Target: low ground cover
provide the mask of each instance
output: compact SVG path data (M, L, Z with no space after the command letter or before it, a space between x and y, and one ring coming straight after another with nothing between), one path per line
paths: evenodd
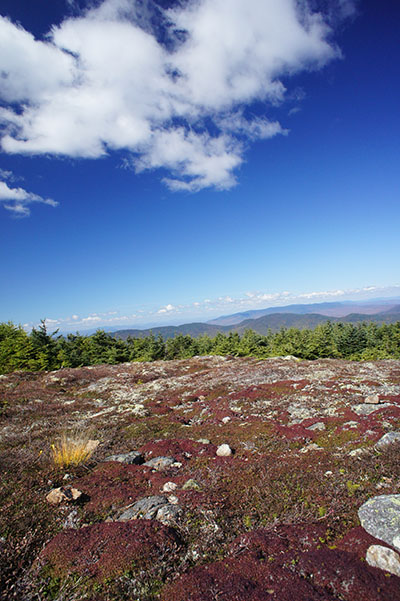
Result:
M137 599L141 601L286 600L295 586L299 598L352 601L400 598L400 577L365 564L366 547L380 542L360 528L358 508L375 495L400 494L400 465L399 442L378 449L375 445L385 433L400 431L400 361L390 360L360 363L329 359L306 361L208 356L184 360L74 368L48 372L17 372L0 377L0 461L2 478L0 492L0 568L3 599L115 601ZM100 442L81 462L55 462L52 447L63 436L76 431L90 433L90 440ZM118 521L122 513L145 499L155 499L161 508L122 523ZM81 499L52 504L45 499L53 488L71 486L82 492ZM108 458L136 450L141 459L132 464ZM217 448L226 443L233 453L220 457Z

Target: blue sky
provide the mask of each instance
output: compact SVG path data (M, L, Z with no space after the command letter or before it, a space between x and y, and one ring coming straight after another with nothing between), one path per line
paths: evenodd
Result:
M63 330L204 320L234 311L300 302L399 296L400 149L399 2L386 0L320 2L224 0L201 0L183 3L124 0L87 1L3 0L0 9L0 222L2 290L0 320L32 325L44 318Z

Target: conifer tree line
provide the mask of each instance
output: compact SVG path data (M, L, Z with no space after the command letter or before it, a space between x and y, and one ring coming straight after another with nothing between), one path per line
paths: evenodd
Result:
M240 336L236 331L227 334L219 333L212 337L205 335L196 338L180 334L165 340L161 336L131 337L123 340L101 330L92 335L69 334L61 337L57 332L49 333L43 320L40 326L27 333L23 328L12 323L0 323L0 374L20 370L53 370L65 367L77 367L101 364L116 364L126 362L183 359L201 355L217 355L248 356L262 358L290 355L303 359L334 358L361 360L400 359L400 323L379 325L363 322L359 324L328 322L311 329L282 328L279 332L269 332L266 336L249 329Z

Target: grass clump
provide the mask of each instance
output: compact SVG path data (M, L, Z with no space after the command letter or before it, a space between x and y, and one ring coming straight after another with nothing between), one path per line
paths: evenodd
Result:
M67 468L71 466L77 466L83 463L89 459L98 445L98 441L91 440L88 434L74 433L68 434L64 433L59 441L56 443L51 444L52 456L53 461L56 467L61 468Z

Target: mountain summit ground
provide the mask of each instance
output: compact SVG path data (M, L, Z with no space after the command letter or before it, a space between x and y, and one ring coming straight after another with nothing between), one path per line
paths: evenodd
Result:
M395 601L400 598L400 532L385 529L385 539L366 503L379 496L379 520L389 506L396 513L400 490L400 361L353 362L340 360L299 361L294 357L265 359L206 356L185 360L84 367L47 372L17 372L0 377L0 459L1 463L0 564L3 599L113 601ZM77 465L55 465L51 447L70 434L93 445L84 462Z

